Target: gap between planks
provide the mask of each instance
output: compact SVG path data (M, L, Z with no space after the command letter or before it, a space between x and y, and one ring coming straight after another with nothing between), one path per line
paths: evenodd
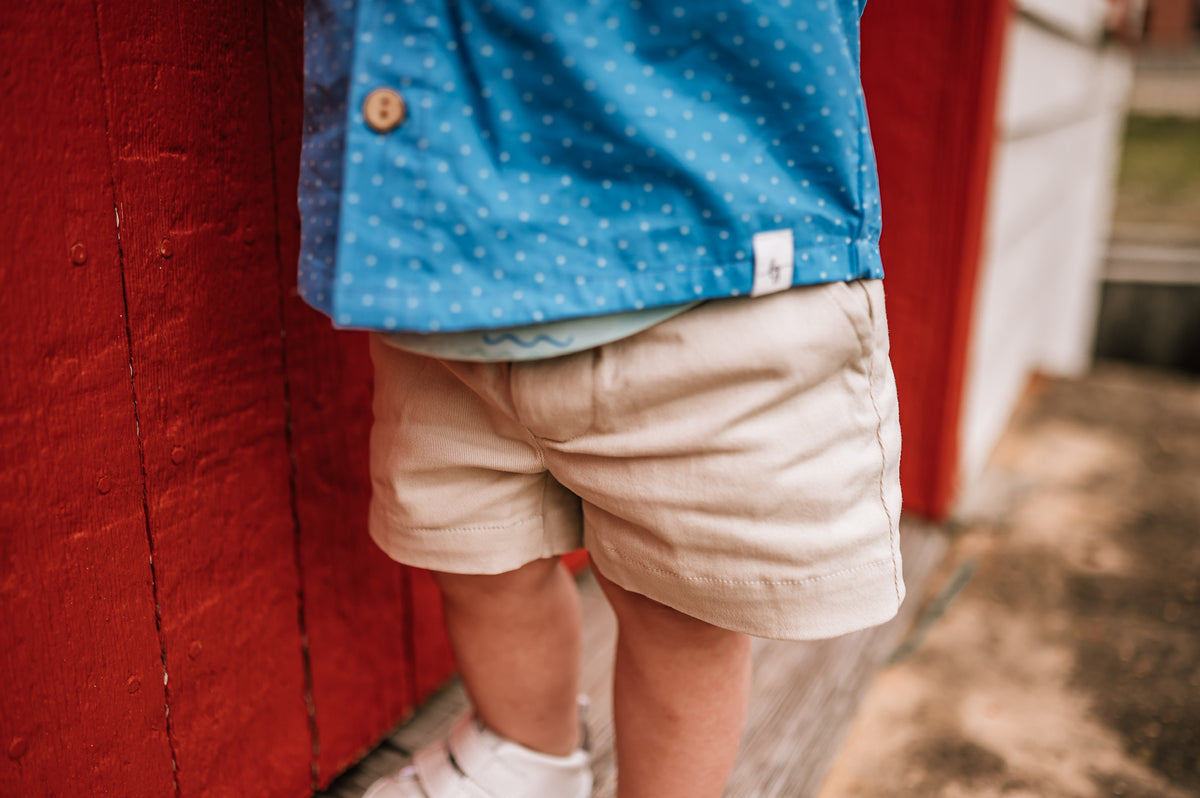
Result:
M755 641L754 686L741 753L725 794L729 798L810 798L816 794L848 730L859 701L876 672L909 632L947 549L947 537L937 528L906 519L902 524L902 544L908 597L897 618L882 626L830 640L804 643L763 640ZM611 711L611 671L616 632L615 619L590 573L579 579L585 621L582 686L592 703L589 719L596 782L593 798L615 797L615 765ZM376 749L314 798L359 798L372 781L409 763L412 751L444 737L458 715L466 710L467 699L459 681L454 680L431 698Z

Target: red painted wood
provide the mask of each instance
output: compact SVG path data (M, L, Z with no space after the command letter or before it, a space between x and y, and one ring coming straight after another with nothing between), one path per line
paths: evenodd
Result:
M589 560L586 550L580 549L564 556L563 561L565 565L572 573L577 574L589 567Z
M452 674L455 668L453 656L444 629L441 596L429 573L418 569L410 569L410 602L412 622L412 669L414 676L413 703L418 704L443 685Z
M0 317L4 322L4 343L0 350L0 713L0 794L26 796L90 794L151 798L173 794L160 647L155 622L107 145L104 102L91 2L0 4L0 92L5 109L0 128Z
M101 0L97 30L101 48L132 339L132 363L146 474L146 493L169 682L167 691L181 795L304 795L310 788L312 744L306 707L285 417L266 46L262 5L224 0L190 3Z
M326 318L293 300L288 307L288 350L294 450L305 612L319 744L318 781L323 785L356 761L413 708L409 598L405 569L385 556L367 536L366 515L369 492L367 441L370 425L370 369L363 335L332 332Z
M1006 0L925 0L921 3L875 0L867 5L862 32L862 70L880 172L884 220L883 246L893 349L905 442L902 470L906 509L939 519L949 511L956 487L962 390L983 227L1004 30L1011 4Z
M366 512L369 499L368 442L371 419L371 367L363 334L333 331L328 319L301 302L295 294L295 266L298 256L298 217L296 201L302 115L302 21L298 4L276 0L267 4L279 231L279 275L285 292L286 354L304 602L319 746L318 781L323 785L360 757L421 700L448 678L452 667L440 614L440 600L427 576L410 580L406 570L384 556L366 535Z

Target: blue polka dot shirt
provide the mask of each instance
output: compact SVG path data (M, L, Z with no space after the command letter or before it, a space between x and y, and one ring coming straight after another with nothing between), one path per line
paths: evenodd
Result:
M306 1L305 122L300 191L303 239L298 284L303 297L342 327L427 333L512 327L777 291L795 285L882 276L878 245L880 218L877 179L858 67L858 0L310 0Z

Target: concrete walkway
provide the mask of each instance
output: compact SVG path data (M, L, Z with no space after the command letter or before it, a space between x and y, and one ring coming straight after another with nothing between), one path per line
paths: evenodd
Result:
M1084 380L1048 382L1026 402L997 451L991 466L959 523L938 590L952 586L935 605L935 618L905 660L881 671L863 702L853 731L819 797L824 798L991 798L1087 798L1113 795L1134 798L1177 798L1200 795L1200 381L1148 370L1106 365Z

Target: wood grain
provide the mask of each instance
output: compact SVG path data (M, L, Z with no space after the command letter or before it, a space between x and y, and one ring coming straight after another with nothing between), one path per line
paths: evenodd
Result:
M270 126L262 6L225 0L198 4L161 2L135 5L100 1L98 25L132 344L132 366L145 466L147 507L168 679L167 689L179 787L181 795L302 795L311 788L311 740L305 694L285 423Z
M94 13L89 2L3 5L0 9L0 91L5 108L0 155L0 318L4 318L4 344L0 351L0 608L0 792L11 795L95 794L159 797L173 792L160 645L155 620L120 271Z
M303 580L303 607L318 746L316 769L318 783L325 784L355 761L428 694L445 683L452 668L440 614L440 598L427 575L414 574L386 558L368 538L366 518L371 487L368 471L368 443L371 420L371 368L364 334L335 331L327 318L301 302L296 292L299 220L296 202L302 119L302 18L298 4L274 0L265 4L278 240L277 266L283 301L279 311L285 336L289 434L295 489L298 559Z

